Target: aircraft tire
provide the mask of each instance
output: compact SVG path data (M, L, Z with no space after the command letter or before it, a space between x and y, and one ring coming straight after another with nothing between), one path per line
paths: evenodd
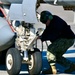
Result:
M34 49L33 53L32 50L29 54L29 60L31 61L31 65L28 65L28 70L30 75L39 75L41 71L42 67L42 55L39 49L35 48Z
M6 58L6 68L9 75L18 75L20 71L21 67L21 56L19 50L18 50L15 48L11 48L7 51Z

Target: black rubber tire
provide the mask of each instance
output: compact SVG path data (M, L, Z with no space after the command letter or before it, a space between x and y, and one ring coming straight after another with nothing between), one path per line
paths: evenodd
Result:
M18 75L20 71L21 67L21 62L22 64L21 60L21 56L19 50L18 50L15 48L11 48L7 51L6 58L6 68L9 75ZM11 65L10 70L8 64L9 64L7 58L8 60L9 56L13 56L12 57L13 62L12 60L12 67ZM10 58L10 60L11 60L11 59Z
M28 66L29 74L32 75L39 75L41 71L42 67L42 55L40 51L38 50L40 49L35 48L34 51L29 52L29 58L30 60L32 55L33 59L33 66L30 70L29 65Z

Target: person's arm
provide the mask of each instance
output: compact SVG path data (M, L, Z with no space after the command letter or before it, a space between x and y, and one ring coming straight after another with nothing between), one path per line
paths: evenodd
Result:
M40 38L42 42L47 40L47 33L48 35L46 28L40 37L39 35L39 39Z

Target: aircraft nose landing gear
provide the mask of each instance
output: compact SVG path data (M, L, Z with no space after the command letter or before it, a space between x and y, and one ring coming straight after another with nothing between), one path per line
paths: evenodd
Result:
M15 48L10 48L7 53L6 56L6 68L9 75L18 75L21 69L21 65L22 61L23 58L21 58L20 51ZM28 54L28 61L23 60L25 61L22 62L28 65L28 71L30 75L39 75L42 68L42 56L40 50L36 48L34 48L34 51L29 51Z
M36 42L34 41L36 41L38 36L42 31L42 30L40 27L37 32L38 32L38 35L37 35L33 32L35 31L33 26L30 24L23 24L23 25L18 27L18 29L16 26L17 36L15 40L15 48L11 48L7 51L6 60L6 65L7 71L9 75L18 75L21 69L21 65L22 63L27 64L28 71L30 75L39 75L42 68L42 55L41 51L37 48L36 47Z

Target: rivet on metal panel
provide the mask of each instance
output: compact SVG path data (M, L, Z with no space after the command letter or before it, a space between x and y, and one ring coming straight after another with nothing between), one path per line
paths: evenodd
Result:
M26 13L24 13L24 16L26 16Z

